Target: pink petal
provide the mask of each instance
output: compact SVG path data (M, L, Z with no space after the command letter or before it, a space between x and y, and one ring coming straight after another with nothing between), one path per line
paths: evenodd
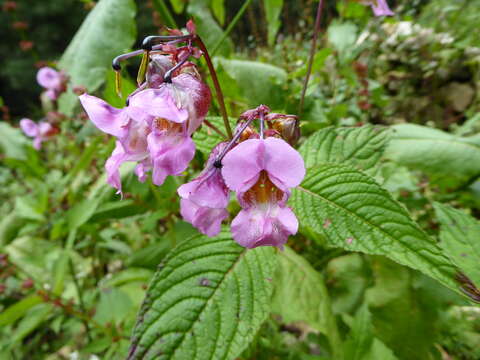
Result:
M36 136L38 132L38 125L30 119L26 118L24 118L20 120L20 126L22 130L27 136L32 137Z
M254 208L250 208L248 209L242 209L238 214L233 220L231 224L231 230L234 240L240 245L244 247L250 248L254 248L257 241L262 237L263 233L263 229L265 224L266 218L259 212Z
M188 166L189 162L193 159L195 152L195 145L192 139L188 136L179 134L171 135L165 132L158 134L152 132L147 136L148 147L153 165L153 169L152 180L155 185L162 185L167 175L180 175Z
M386 1L387 0L372 0L371 5L373 11L375 16L393 16L394 14L390 9Z
M63 79L62 78L61 74L52 68L48 67L42 67L37 73L37 82L43 87L47 89L54 89L52 90L58 89L61 85Z
M232 191L243 192L247 190L256 183L259 177L259 173L264 169L264 155L265 147L262 140L256 139L251 139L242 142L227 153L222 161L222 174L226 184Z
M48 136L48 134L53 128L51 124L46 122L40 121L38 125L39 135L43 138L49 137Z
M130 104L128 106L141 109L150 116L163 118L176 123L184 123L188 118L188 114L187 110L179 109L169 92L164 88L159 89L148 89L141 91L130 99Z
M221 224L224 219L228 217L228 211L225 209L214 209L206 207L202 207L186 199L181 199L181 214L185 220L189 222L204 234L211 237L217 235L221 229Z
M37 150L40 150L41 146L41 144L43 141L43 139L39 136L35 136L33 143L33 147Z
M265 144L265 168L268 173L270 180L279 188L285 192L288 188L293 188L299 185L305 176L305 169L304 162L300 154L286 142L281 139L271 137L264 140Z
M125 127L128 123L129 119L124 109L118 109L111 106L101 99L87 94L79 96L80 101L91 121L94 123L97 128L106 133L118 137L124 137L127 131Z
M181 185L177 191L180 196L185 199L188 199L200 206L214 208L226 208L229 201L229 192L224 183L220 170L216 168L212 168L209 172L188 183Z

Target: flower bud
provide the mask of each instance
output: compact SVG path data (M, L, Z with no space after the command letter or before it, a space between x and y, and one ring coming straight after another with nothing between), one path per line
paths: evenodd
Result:
M294 146L298 141L300 137L300 131L299 124L297 116L293 115L288 115L271 113L266 116L267 122L270 122L271 127L279 133L283 139L287 141L290 145Z

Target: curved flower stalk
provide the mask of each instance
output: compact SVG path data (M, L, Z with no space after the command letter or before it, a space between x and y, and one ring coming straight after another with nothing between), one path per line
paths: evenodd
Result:
M201 79L195 65L187 60L192 56L199 56L198 49L194 49L190 43L186 46L176 47L175 44L168 43L155 46L147 55L145 81L128 97L126 106L122 109L114 108L101 99L87 94L80 95L80 101L90 119L98 129L117 138L116 146L105 166L108 175L107 182L121 193L122 189L119 171L121 164L125 162L137 162L135 173L140 181L145 181L150 171L152 175L152 182L156 185L162 185L168 175L179 175L185 171L195 152L195 144L190 137L203 122L208 111L211 99L210 89ZM116 71L120 71L120 61L142 53L142 50L118 56L114 59L113 66Z
M52 100L56 100L59 96L62 93L66 90L66 86L67 78L62 71L59 72L49 67L41 67L37 73L36 77L38 84L46 89L45 95Z
M42 142L50 139L57 134L58 134L59 130L48 122L40 121L38 124L31 120L32 119L24 118L20 120L20 126L23 132L29 137L34 138L33 145L36 150L40 150Z
M292 188L299 185L305 174L305 166L300 154L285 141L283 134L295 134L292 139L297 137L298 129L293 129L298 123L295 115L269 114L269 108L262 105L256 108L243 113L233 139L228 143L221 143L212 151L204 171L191 182L183 185L177 190L181 198L181 212L185 220L191 223L203 233L212 236L220 232L220 223L227 217L228 191L236 192L239 203L242 209L232 221L231 228L233 238L241 245L248 248L260 246L275 246L282 249L289 236L295 234L298 229L298 222L293 212L286 204ZM255 119L259 119L259 132L251 125ZM290 131L283 132L276 129L284 130L286 126ZM267 121L268 129L264 128Z

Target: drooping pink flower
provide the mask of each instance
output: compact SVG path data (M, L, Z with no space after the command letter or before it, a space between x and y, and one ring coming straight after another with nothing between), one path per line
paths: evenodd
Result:
M37 73L37 82L43 87L47 90L46 93L48 97L52 100L56 100L61 93L65 91L65 84L66 78L64 74L53 69L49 67L42 67Z
M30 119L25 118L20 120L20 126L25 135L29 136L34 138L33 145L35 149L39 150L41 147L41 143L49 139L58 133L58 129L52 126L50 123L41 121L37 124Z
M290 189L299 185L305 174L304 162L299 153L283 140L271 137L266 139L250 139L242 142L226 154L222 162L222 174L226 184L230 189L237 192L239 202L242 209L233 221L231 229L234 238L240 245L250 248L261 246L276 246L282 249L289 236L296 233L298 228L298 222L291 209L285 205L290 194Z
M185 220L189 222L196 227L203 233L209 236L217 235L220 231L221 222L228 216L227 206L229 201L229 191L223 180L220 167L216 166L215 162L218 156L228 143L219 143L212 151L205 167L199 176L190 182L180 186L177 191L181 198L181 213Z
M129 99L129 105L122 109L112 107L104 101L88 94L84 94L79 97L84 108L92 122L102 131L114 136L118 139L115 151L107 162L106 168L109 179L109 183L121 192L121 186L118 171L121 164L126 161L133 161L138 162L135 172L140 181L145 181L147 171L152 171L152 182L160 186L168 175L179 175L186 169L195 152L195 146L190 136L203 120L207 112L210 101L210 93L207 86L186 73L172 79L172 83L162 83L158 88L139 91Z
M373 11L375 16L393 16L394 14L389 7L387 3L387 0L370 0L370 5Z

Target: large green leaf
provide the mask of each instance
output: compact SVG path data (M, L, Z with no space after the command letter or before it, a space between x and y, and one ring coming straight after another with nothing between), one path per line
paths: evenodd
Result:
M268 43L270 46L274 44L275 38L279 28L281 24L279 17L281 13L283 6L283 0L264 0L264 4L267 23L268 25L267 30L268 28Z
M414 169L419 169L429 174L436 175L452 181L465 181L480 174L480 136L466 137L461 137L438 130L418 125L410 124L401 124L393 126L394 134L386 150L386 156L396 162Z
M291 202L302 225L311 227L317 232L324 235L327 241L332 245L354 251L384 255L399 263L421 271L453 289L458 290L454 280L455 268L439 247L410 217L404 207L395 201L386 190L382 189L373 179L351 167L334 164L325 164L309 169L301 187L294 190Z
M439 310L439 299L432 299L420 280L421 275L410 270L383 257L370 257L371 265L375 282L374 286L367 290L365 297L371 312L376 335L401 359L417 360L433 358L431 354L434 346Z
M129 50L135 40L136 34L135 17L136 9L134 0L100 0L84 21L61 58L58 66L70 76L72 86L84 85L89 92L96 91L105 80L107 70L111 69L111 62L114 57ZM62 96L60 103L65 111L71 112L76 103L76 97L71 91Z
M229 233L223 233L215 238L197 236L183 242L173 250L154 276L139 314L132 338L132 342L128 359L235 359L253 338L257 330L268 314L274 272L276 261L274 248L245 249L236 244Z
M335 318L333 315L329 297L322 275L318 272L302 257L286 246L284 251L279 254L279 264L275 278L275 289L272 304L272 311L281 315L283 320L287 323L294 322L305 322L316 330L325 334L328 338L333 352L337 353L341 351L341 342L337 327Z
M368 309L367 305L363 305L357 313L347 340L344 345L346 354L346 359L351 360L393 360L397 359L391 350L387 347L378 339L374 337L371 315Z
M377 165L382 156L389 139L389 132L387 128L376 126L367 125L362 127L342 127L338 128L330 127L319 130L309 137L302 145L299 150L305 162L305 166L309 168L325 162L334 163L347 163L355 167L368 173L374 173Z
M0 122L0 132L3 136L0 136L0 153L7 158L17 159L21 160L25 160L27 156L25 146L27 142L26 137L22 133L20 129L13 128L11 125L5 122Z
M253 61L219 58L218 62L225 70L237 83L241 91L243 96L249 102L249 106L255 107L261 104L266 104L273 110L278 109L282 110L285 106L285 99L286 93L283 87L287 79L287 74L284 69L265 63Z
M437 216L441 224L441 230L440 234L441 244L445 252L458 267L480 288L480 222L471 216L450 206L438 203L434 203L434 208Z

